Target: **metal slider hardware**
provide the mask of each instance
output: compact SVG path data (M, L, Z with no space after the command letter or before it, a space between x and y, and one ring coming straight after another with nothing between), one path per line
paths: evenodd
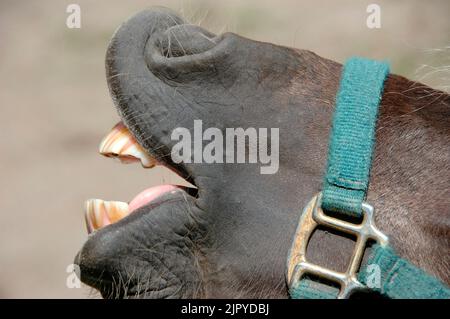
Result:
M312 275L336 283L341 287L337 298L341 299L349 297L354 291L367 289L361 282L357 280L357 274L363 257L366 246L368 240L373 240L383 246L387 246L388 242L388 237L376 228L374 224L374 208L370 205L366 203L362 203L363 219L360 224L354 224L325 214L320 206L321 202L321 193L313 197L304 210L297 229L294 242L288 260L288 267L287 276L289 287L293 287L300 280L306 275ZM356 244L351 257L349 265L344 273L335 271L312 263L306 260L306 254L308 243L314 231L319 226L324 226L325 228L334 229L352 235L356 237Z

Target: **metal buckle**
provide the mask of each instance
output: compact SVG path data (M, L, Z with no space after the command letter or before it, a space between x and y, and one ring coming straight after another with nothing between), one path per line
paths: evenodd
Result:
M363 217L361 224L354 224L325 214L320 206L322 193L317 194L319 195L314 196L305 208L303 212L296 232L294 241L288 258L287 279L290 287L305 275L309 274L339 284L340 288L338 299L347 298L357 290L363 290L367 288L357 279L357 275L364 253L367 241L370 239L375 241L385 247L388 243L388 237L376 228L374 224L374 208L370 205L366 203L362 203ZM342 232L350 234L356 237L356 244L351 257L350 263L345 273L337 272L309 262L306 259L307 246L313 232L319 225L338 230Z

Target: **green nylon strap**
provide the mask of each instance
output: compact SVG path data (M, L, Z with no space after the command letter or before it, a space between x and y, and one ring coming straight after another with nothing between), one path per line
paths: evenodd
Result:
M423 271L404 259L400 258L390 247L383 247L379 245L375 245L371 254L365 266L361 268L358 279L364 284L385 296L394 299L450 299L450 289L436 278ZM376 274L376 268L368 269L369 265L375 265L379 267L381 277L379 283L374 275Z
M291 298L294 299L336 299L338 295L339 291L330 287L324 285L320 285L313 281L309 279L304 278L295 282L294 286L290 287L289 292Z
M344 66L341 78L339 91L337 95L329 147L327 170L323 186L322 209L358 217L362 214L361 205L366 196L368 186L370 169L372 162L372 156L375 139L375 132L378 109L381 99L384 83L389 71L388 64L356 57L348 60Z

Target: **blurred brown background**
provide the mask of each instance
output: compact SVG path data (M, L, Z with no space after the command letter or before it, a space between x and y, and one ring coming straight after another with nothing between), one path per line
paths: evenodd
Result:
M146 187L167 182L177 182L177 178L164 169L145 171L138 165L125 166L99 156L96 151L99 141L118 119L109 97L104 74L104 55L109 39L116 28L133 13L153 5L167 6L179 12L193 23L202 25L214 32L232 31L251 38L311 50L323 56L341 62L351 55L357 55L390 60L394 72L448 91L450 83L450 36L450 1L304 1L294 0L208 1L204 0L150 1L97 1L34 1L0 0L0 123L2 135L0 142L0 297L79 298L91 296L89 288L73 289L66 288L66 269L85 240L86 234L82 210L84 200L92 197L127 201ZM381 6L382 29L366 28L366 6L374 2ZM81 5L81 29L68 29L65 22L67 17L66 8L71 2Z

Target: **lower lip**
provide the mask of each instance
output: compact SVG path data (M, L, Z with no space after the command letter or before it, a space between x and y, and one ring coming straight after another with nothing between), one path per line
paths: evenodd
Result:
M150 203L157 198L165 194L176 190L178 187L174 185L162 185L158 186L152 187L141 192L129 202L129 209L130 213L137 209Z

